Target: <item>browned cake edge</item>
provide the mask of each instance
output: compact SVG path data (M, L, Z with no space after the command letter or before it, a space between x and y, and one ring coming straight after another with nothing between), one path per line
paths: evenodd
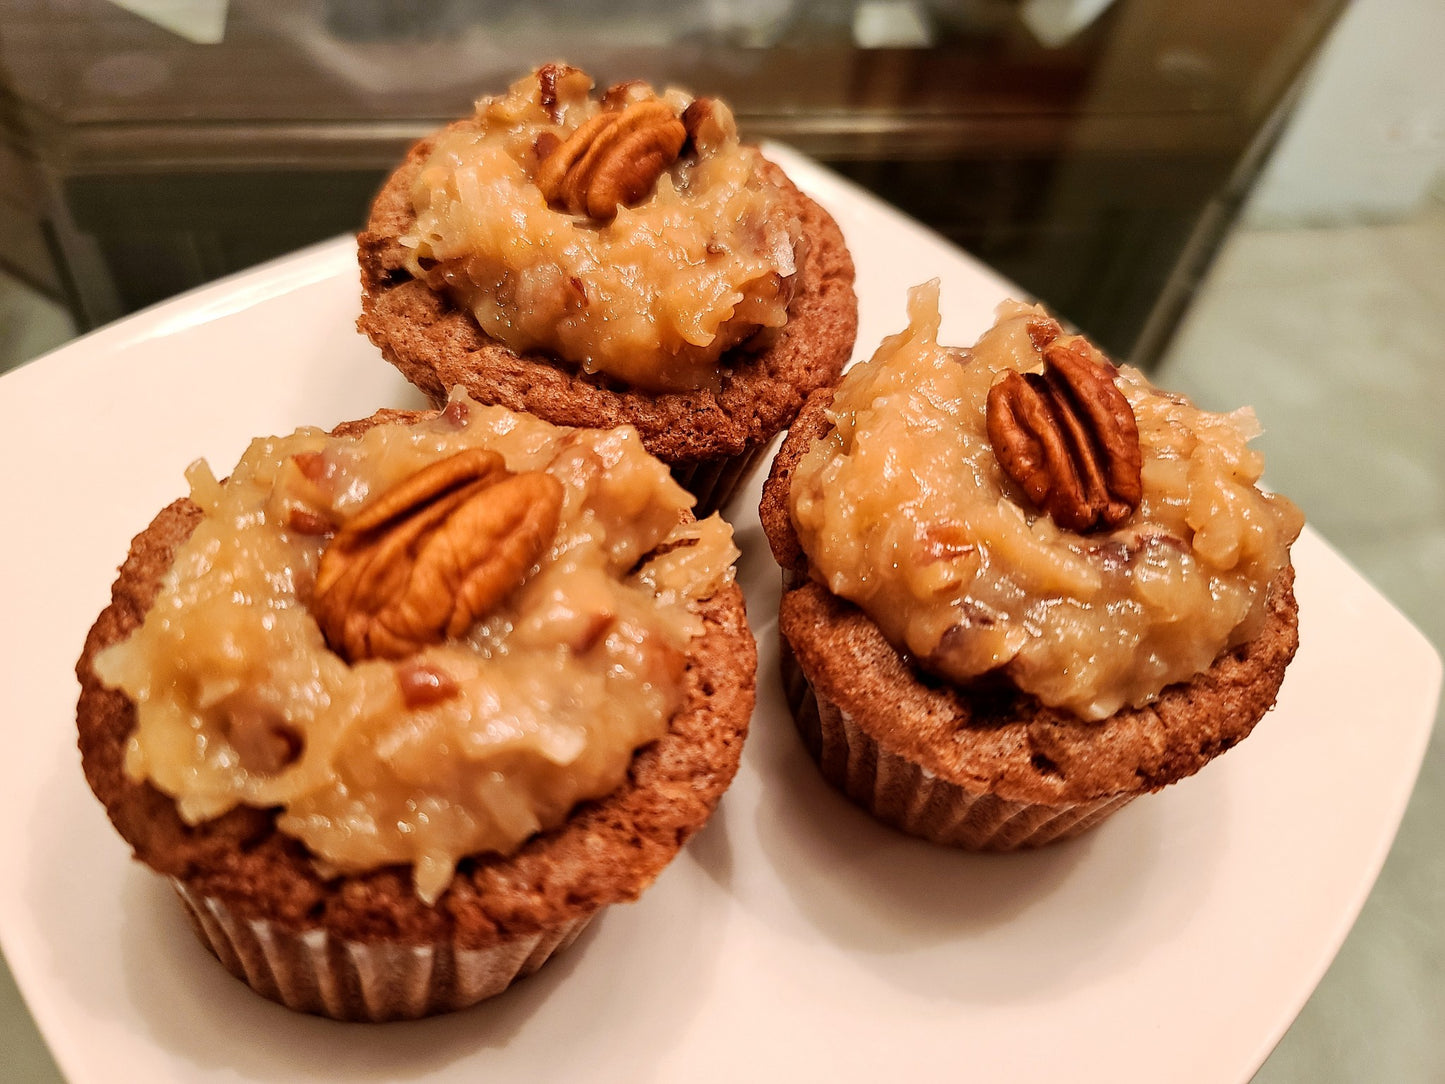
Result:
M819 698L833 702L882 747L973 793L990 793L1011 801L1063 805L1114 795L1155 791L1200 769L1206 762L1244 739L1275 701L1286 668L1299 644L1293 567L1286 567L1271 585L1266 622L1255 638L1220 655L1211 667L1189 682L1169 686L1149 705L1090 723L1009 688L960 689L920 672L888 642L881 630L859 609L808 578L808 567L788 510L788 489L799 458L831 425L824 413L832 392L811 396L774 462L759 509L765 533L788 584L781 603L780 632Z
M730 584L700 607L706 630L689 645L685 700L664 737L637 752L625 783L605 799L580 805L563 827L536 836L511 858L492 856L468 859L434 908L421 904L412 891L409 867L393 866L329 881L318 875L303 845L274 829L274 812L243 807L194 827L182 821L172 800L149 784L132 782L123 771L125 743L135 724L134 705L121 693L103 686L92 669L97 651L128 636L142 621L176 552L200 519L199 508L183 498L166 507L134 541L112 590L112 600L91 629L76 669L82 687L77 710L79 743L86 778L137 858L201 896L218 898L242 919L264 919L285 930L325 929L335 937L357 942L449 943L464 951L569 925L614 902L636 899L709 816L737 769L755 698L756 652L739 587ZM405 420L407 412L383 411L375 419L338 428L344 433L380 421Z
M736 350L727 356L721 390L654 394L631 390L605 377L581 373L576 367L539 352L519 355L483 333L472 316L409 275L399 237L415 223L410 190L434 143L434 135L416 144L376 196L367 226L358 239L363 311L357 326L406 377L440 406L454 385L462 385L475 399L530 413L559 425L609 428L623 423L636 426L648 450L671 465L701 463L734 457L767 441L789 424L810 391L834 383L853 348L858 321L853 262L837 224L823 208L800 192L776 165L766 162L767 175L802 222L804 243L788 322L762 351Z

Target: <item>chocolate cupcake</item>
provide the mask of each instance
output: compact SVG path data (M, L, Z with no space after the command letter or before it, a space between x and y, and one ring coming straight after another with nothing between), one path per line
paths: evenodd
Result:
M629 424L709 510L727 499L812 390L832 384L851 354L858 321L852 262L837 224L753 148L740 144L730 109L720 101L629 81L593 97L591 79L576 68L551 63L515 83L507 93L478 101L475 113L415 145L378 194L359 244L364 309L358 325L405 376L439 405L458 384L478 401L503 405L561 425L599 427Z
M79 743L87 780L137 858L171 880L203 941L229 970L262 994L296 1009L348 1020L396 1020L458 1009L499 992L568 945L607 904L635 899L709 816L735 772L753 703L756 657L740 591L732 581L730 531L716 516L698 523L685 510L690 500L630 431L567 431L457 395L441 413L386 412L327 434L314 430L255 441L225 483L197 463L188 473L192 496L169 505L136 539L77 665Z
M789 700L804 741L829 781L884 822L934 842L993 851L1039 845L1081 833L1133 799L1190 775L1246 737L1273 703L1298 639L1289 549L1303 522L1292 503L1257 488L1262 459L1246 445L1257 430L1251 413L1211 414L1154 387L1136 370L1115 368L1082 337L1068 335L1040 309L1006 302L994 327L968 351L939 347L936 282L910 294L910 327L804 407L771 470L761 508L764 529L785 577L779 627Z

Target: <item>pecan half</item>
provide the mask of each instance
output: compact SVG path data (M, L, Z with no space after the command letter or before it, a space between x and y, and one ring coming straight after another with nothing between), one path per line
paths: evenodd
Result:
M603 222L613 219L619 207L636 203L650 192L663 172L677 160L688 134L681 121L664 101L635 101L619 111L609 110L598 113L542 158L535 179L547 202L572 214L586 215Z
M1142 500L1141 457L1136 419L1126 398L1116 385L1111 364L1080 336L1061 336L1043 345L1044 374L1009 372L988 391L985 421L990 441L1005 473L1022 487L1032 501L1061 527L1080 532L1123 524Z
M352 663L369 657L400 659L427 645L460 636L520 584L556 533L563 497L562 483L544 472L511 473L496 452L472 448L427 466L374 498L341 527L321 556L311 608L332 648Z

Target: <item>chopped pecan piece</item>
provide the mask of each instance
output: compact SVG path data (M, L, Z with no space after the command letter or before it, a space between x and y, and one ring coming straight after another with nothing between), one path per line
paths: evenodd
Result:
M702 152L721 146L729 138L736 135L736 123L730 109L718 99L704 97L693 100L682 113L681 121L687 134L684 152Z
M1044 316L1038 316L1029 320L1027 324L1027 331L1035 350L1041 352L1045 347L1063 334L1063 330L1057 321L1050 317Z
M651 191L662 173L677 160L688 134L682 123L664 101L637 101L621 109L599 112L541 159L535 182L550 204L571 213L609 222L620 206L635 204Z
M621 110L634 101L655 98L655 94L644 80L634 79L616 83L606 88L599 100L605 110Z
M543 131L534 138L532 150L534 158L540 163L546 159L562 145L562 140L556 133L549 131Z
M329 534L335 529L334 523L324 515L299 506L294 506L287 511L286 528L300 534L317 536Z
M977 546L969 532L961 524L951 523L945 523L931 526L923 533L918 551L919 562L923 564L947 560L955 560L977 551Z
M396 676L404 705L409 709L428 707L457 695L461 688L453 677L436 666L416 660L409 660L398 664L396 668Z
M230 696L220 704L223 733L234 750L241 765L246 771L263 774L275 774L298 759L303 747L303 736L275 707L261 702L244 690Z
M451 399L438 417L458 430L464 427L470 415L470 399Z
M322 554L311 607L331 647L352 662L374 657L401 659L423 646L461 635L521 583L556 533L563 496L562 484L544 472L511 473L496 452L472 448L431 464L375 497L342 527Z
M267 509L268 516L273 516L289 530L299 534L320 536L332 533L336 526L330 507L334 500L336 465L321 452L307 451L290 456L282 466Z
M542 66L537 72L539 87L539 102L555 122L559 118L559 97L558 84L559 80L578 71L570 66L554 62Z
M1009 372L988 391L985 420L991 444L1004 472L1022 487L1032 501L1063 528L1081 532L1123 524L1142 500L1141 457L1136 420L1128 401L1116 385L1111 364L1080 336L1066 336L1050 340L1043 346L1044 374Z

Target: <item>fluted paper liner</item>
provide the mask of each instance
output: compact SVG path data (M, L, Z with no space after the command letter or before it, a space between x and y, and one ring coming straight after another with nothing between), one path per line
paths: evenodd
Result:
M882 747L836 704L818 696L786 642L780 636L782 670L787 700L803 742L827 781L878 820L911 835L940 844L974 850L1003 851L1036 847L1078 836L1133 800L1134 793L1111 795L1079 803L1056 806L1007 800L988 793L975 793L943 779L927 769Z
M690 464L674 465L671 472L674 479L697 498L697 504L693 511L699 519L721 508L751 476L762 460L771 442L765 442L746 449L738 455Z
M597 912L593 912L533 935L516 937L483 949L460 949L447 942L419 945L347 941L318 928L295 933L267 921L238 918L222 901L193 892L182 881L171 881L200 939L231 973L262 995L291 1009L347 1021L375 1022L410 1019L462 1009L502 992L516 981L538 970L548 959L574 942Z

